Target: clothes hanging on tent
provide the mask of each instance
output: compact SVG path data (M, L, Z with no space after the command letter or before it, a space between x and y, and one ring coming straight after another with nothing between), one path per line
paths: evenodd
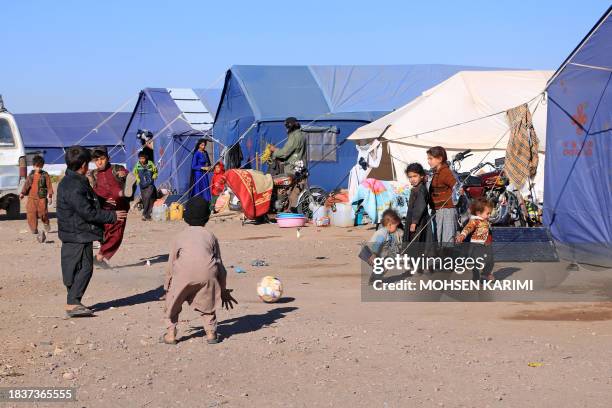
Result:
M381 222L382 218L382 214L385 210L390 208L396 211L400 217L404 217L407 212L410 193L410 184L394 181L382 181L371 178L367 178L359 185L355 196L353 202L354 203L360 202L366 212L374 224ZM357 211L357 206L353 204L353 210Z
M546 108L542 92L552 71L491 71L463 71L424 93L413 101L376 121L361 127L347 139L355 141L379 137L383 133L397 180L407 180L404 173L406 164L417 161L426 167L427 149L437 145L445 147L449 158L466 149L472 149L472 155L460 163L464 172L482 162L491 162L504 156L510 133L505 111L527 102L532 115L533 125L540 141L539 162L540 167L534 181L536 195L540 196L544 190L543 170L545 159L543 146L546 138Z
M358 186L366 179L372 168L376 168L380 165L382 154L382 145L377 139L371 144L367 144L362 146L356 145L357 153L358 151L357 164L350 170L348 187L349 193L349 202L353 203L353 199L357 193Z
M510 127L510 136L506 150L506 156L504 169L507 176L514 187L519 191L528 179L532 179L536 175L539 159L538 155L539 143L532 121L532 117L527 104L523 104L511 109L506 112L507 119Z
M228 149L226 154L225 167L227 170L240 168L243 160L243 155L242 150L239 143L236 143Z

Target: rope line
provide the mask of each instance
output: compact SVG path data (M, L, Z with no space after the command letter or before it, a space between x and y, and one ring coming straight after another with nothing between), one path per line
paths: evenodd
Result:
M125 108L137 95L133 95L127 100L116 110L111 114L99 123L86 134L78 140L72 145L78 145L84 140L93 132L98 130L102 126L110 120L117 114ZM52 162L56 161L60 158L65 155L65 148L62 147L63 153L56 157ZM117 146L117 144L122 144L123 142L121 139L113 148Z
M385 139L381 140L381 143L387 143L409 138L412 138L445 130L475 122L502 114L505 114L507 110L504 110L466 121L453 124L439 128L422 132L412 134L392 139ZM545 92L542 92L525 103L530 104L538 98L543 96ZM393 127L389 124L383 131L379 137L383 135L388 130Z

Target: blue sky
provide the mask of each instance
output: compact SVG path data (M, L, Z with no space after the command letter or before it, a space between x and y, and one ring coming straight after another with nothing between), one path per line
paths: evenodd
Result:
M0 15L2 39L0 66L0 90L9 109L14 112L114 111L145 87L221 87L224 71L233 64L374 64L437 63L543 69L556 69L610 5L605 0L573 1L558 0L524 1L328 1L313 0L298 2L276 1L188 1L134 0L76 1L68 0L46 1L5 1Z

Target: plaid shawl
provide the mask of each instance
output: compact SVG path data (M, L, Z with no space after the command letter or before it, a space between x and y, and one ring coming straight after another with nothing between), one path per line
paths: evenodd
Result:
M539 141L534 129L531 114L526 103L517 107L511 109L506 112L507 118L510 128L510 138L507 145L504 171L510 181L517 190L521 189L528 178L532 178L536 175L539 157L538 158Z

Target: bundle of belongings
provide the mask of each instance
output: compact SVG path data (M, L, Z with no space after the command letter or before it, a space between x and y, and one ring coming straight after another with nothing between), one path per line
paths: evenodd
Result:
M273 184L272 176L255 170L231 169L225 172L225 178L226 184L239 199L246 218L253 220L268 213L270 208L272 194Z
M348 190L344 189L339 189L341 190L334 191L327 196L325 203L325 207L331 208L334 204L339 203L348 203L349 201L349 194Z
M390 208L394 210L402 217L406 215L410 193L410 184L397 181L383 181L372 178L368 178L359 184L357 191L352 201L353 209L357 213L359 206L363 207L366 213L374 224L380 223L382 219L382 213L386 210Z

